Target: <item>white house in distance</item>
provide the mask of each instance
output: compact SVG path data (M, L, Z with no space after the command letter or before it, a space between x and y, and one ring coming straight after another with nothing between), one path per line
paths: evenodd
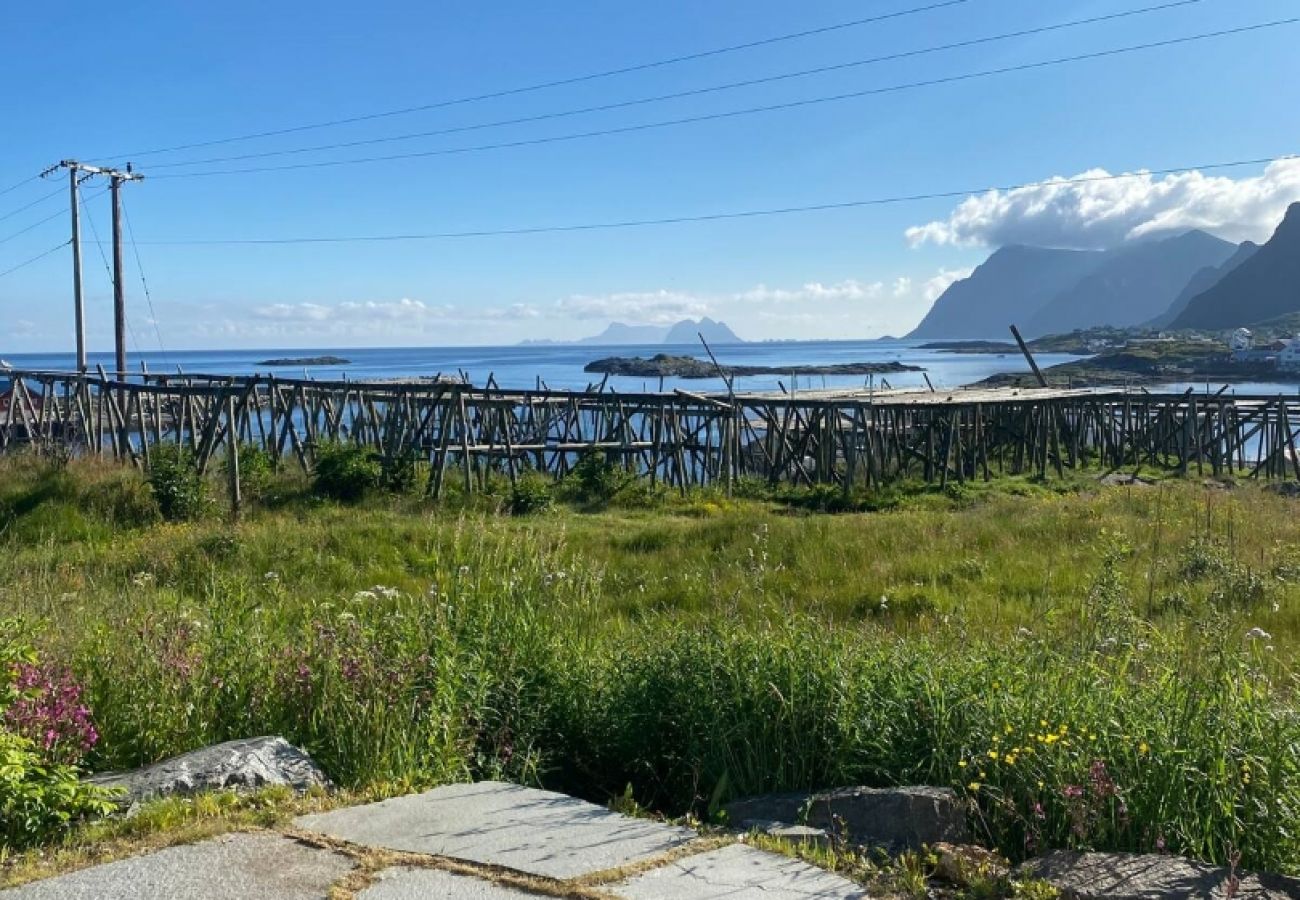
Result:
M1230 349L1235 352L1242 351L1248 351L1254 348L1254 337L1252 332L1246 328L1242 327L1229 332L1224 338Z
M1278 368L1285 370L1300 370L1300 339L1294 338L1283 342L1283 347L1278 356Z

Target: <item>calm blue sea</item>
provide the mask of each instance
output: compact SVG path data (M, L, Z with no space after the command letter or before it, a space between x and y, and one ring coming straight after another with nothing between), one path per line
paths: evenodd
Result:
M131 368L138 370L142 359L152 373L174 372L179 365L186 373L243 374L272 371L259 363L269 358L332 355L351 360L348 366L311 367L309 376L319 379L337 379L346 373L350 378L394 378L466 371L474 384L483 385L491 374L502 388L535 388L539 377L549 388L582 390L602 377L582 372L586 363L604 356L649 356L662 351L703 356L699 347L530 345L526 346L351 349L342 348L144 352L130 356ZM919 341L790 342L755 343L714 348L721 363L784 366L896 361L923 367L937 389L949 389L973 383L997 373L1029 370L1021 355L964 354L918 349ZM72 353L37 354L0 352L0 356L19 369L70 370L76 364ZM865 377L825 377L799 378L797 389L864 387ZM793 386L790 376L737 377L738 391L778 391L778 379L787 389ZM610 385L623 393L658 389L658 380L611 376ZM664 387L703 391L726 390L721 380L666 379ZM1293 393L1297 384L1234 385L1236 393ZM923 387L923 375L918 372L886 376L892 387ZM1037 358L1043 368L1077 357L1042 353ZM92 353L89 362L113 369L112 353ZM304 369L278 368L274 371L287 377L303 377ZM1206 384L1181 385L1203 391Z

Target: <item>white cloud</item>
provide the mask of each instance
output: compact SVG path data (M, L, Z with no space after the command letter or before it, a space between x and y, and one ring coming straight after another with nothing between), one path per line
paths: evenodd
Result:
M219 305L192 306L188 332L202 339L255 341L272 345L307 344L347 346L356 343L387 344L406 339L445 342L508 343L528 337L578 338L594 333L608 321L634 325L665 325L706 315L725 320L746 338L836 338L900 331L913 324L948 283L968 274L964 271L941 270L930 278L904 276L878 280L809 281L788 288L760 283L751 288L724 292L669 290L624 291L598 295L576 294L554 300L478 306L438 303L406 297L390 300L276 302L253 307L250 316L235 319L221 315Z
M924 282L922 289L922 296L929 303L933 303L940 296L954 283L970 276L973 271L973 267L953 270L942 269L934 276Z
M809 282L796 289L780 289L761 284L752 289L734 294L731 299L759 303L794 303L810 301L824 301L865 300L880 297L886 288L883 282L865 282L849 279L833 284L824 284L820 282Z
M684 318L708 315L709 307L707 300L688 294L664 290L646 292L624 292L598 296L576 295L560 300L549 309L538 312L555 317L583 320L616 320L625 324L642 325L672 324Z
M1071 180L1059 177L1038 184L1009 191L992 191L965 199L946 219L907 229L906 236L911 245L1000 246L1017 243L1086 249L1102 248L1154 234L1201 228L1231 240L1267 240L1291 203L1300 200L1300 158L1270 163L1261 175L1236 179L1224 176L1210 176L1198 171L1159 176L1144 172L1112 180L1104 169L1089 170Z

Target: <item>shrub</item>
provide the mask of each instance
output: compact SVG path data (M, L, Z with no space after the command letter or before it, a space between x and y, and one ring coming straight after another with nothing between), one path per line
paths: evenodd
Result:
M368 448L350 442L328 442L317 445L312 480L313 490L321 496L347 503L359 502L371 491L379 487L383 476L383 469L375 454Z
M511 491L509 508L512 515L528 515L545 511L553 506L553 495L550 481L543 475L533 472L525 472L517 478Z
M241 443L239 447L239 471L242 496L249 499L262 499L267 495L274 478L276 468L274 456L258 444L248 443ZM222 464L223 474L228 475L229 457Z
M566 478L576 501L591 505L607 505L635 480L636 476L620 467L604 453L599 451L588 451L583 453Z
M394 455L378 457L380 468L380 485L385 491L395 494L408 494L414 491L418 481L417 464L418 457L409 451Z
M148 475L148 482L161 514L165 519L173 521L197 518L203 513L207 503L206 486L198 472L196 462L190 450L180 445L155 445L151 450Z
M5 852L50 839L79 818L108 813L113 805L106 790L80 782L77 769L63 760L76 759L97 739L87 709L80 703L81 689L65 672L41 664L32 648L18 638L14 623L0 622L0 859ZM32 731L40 732L39 744L26 734Z

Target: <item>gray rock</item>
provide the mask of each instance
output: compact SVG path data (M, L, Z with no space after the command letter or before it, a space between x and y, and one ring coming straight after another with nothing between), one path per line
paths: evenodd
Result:
M448 900L512 900L520 899L536 900L537 895L476 878L430 869L396 867L382 871L376 882L358 894L358 900L428 900L433 897Z
M167 848L151 854L102 865L0 892L5 900L234 900L324 900L332 883L347 874L353 866L345 857L269 833L251 833L224 836L197 844Z
M1134 474L1116 472L1105 475L1098 478L1099 483L1105 486L1122 486L1142 488L1149 487L1155 484L1155 479Z
M230 741L188 753L132 771L92 776L89 781L100 786L123 789L123 804L132 804L154 798L225 789L250 790L273 785L284 785L301 792L315 786L329 786L328 779L309 756L280 737L270 736Z
M654 856L684 844L697 836L691 830L628 817L565 795L496 782L445 786L420 794L298 818L297 826L357 844L394 850L444 856L480 863L500 865L535 875L565 879L613 868Z
M1023 864L1017 870L1019 875L1043 879L1057 886L1067 900L1090 900L1095 897L1113 900L1181 900L1185 898L1232 898L1236 900L1293 900L1300 897L1300 880L1278 876L1241 874L1235 894L1229 890L1230 870L1173 856L1111 853L1086 853L1071 851L1055 851Z
M706 853L688 857L638 875L612 887L614 895L632 900L703 900L722 897L749 897L760 896L766 900L848 900L868 897L862 887L839 876L799 861L743 845L737 844Z
M1283 497L1293 498L1300 497L1300 481L1281 481L1266 485L1265 490Z
M967 843L966 807L951 789L921 786L878 789L849 787L819 792L801 792L764 796L736 801L726 806L729 821L738 828L763 827L773 821L811 826L835 835L843 835L854 844L886 847L890 850L914 849L939 842Z

